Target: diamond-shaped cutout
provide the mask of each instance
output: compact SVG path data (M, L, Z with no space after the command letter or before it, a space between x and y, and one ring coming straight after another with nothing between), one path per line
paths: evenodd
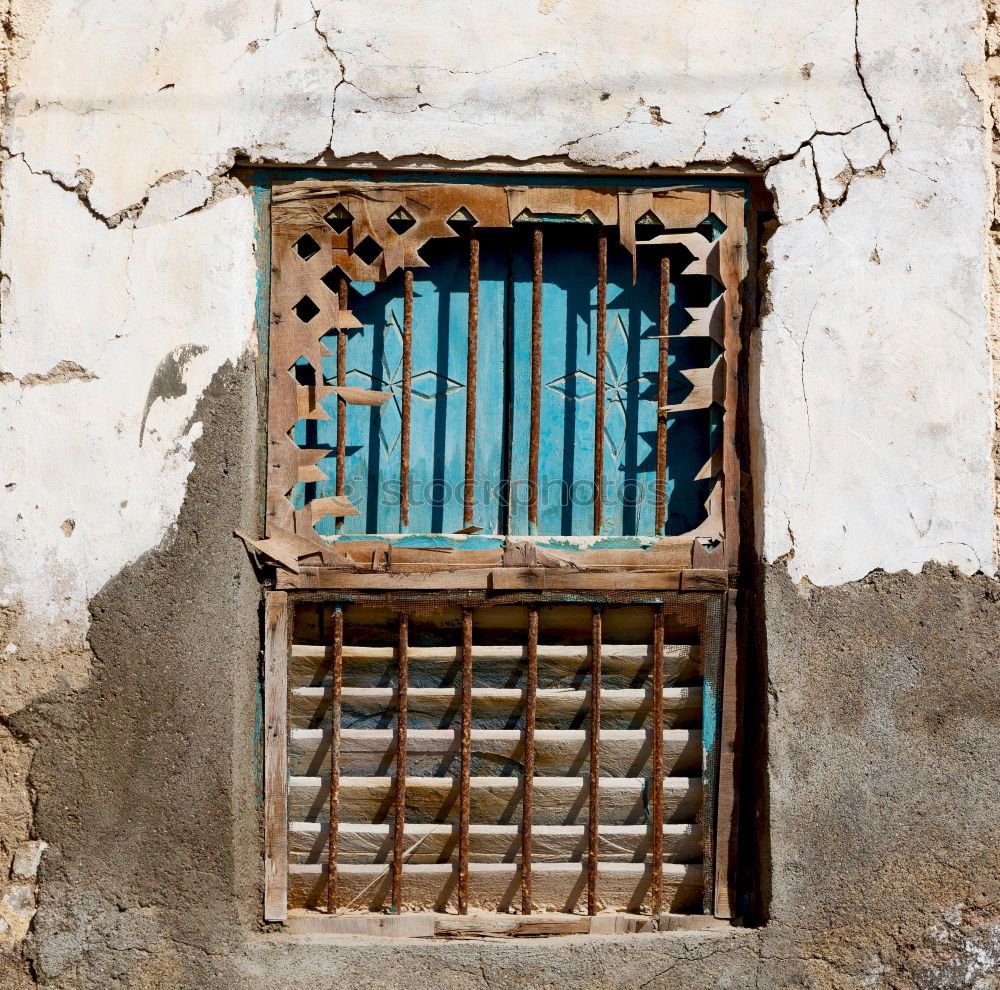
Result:
M477 223L477 219L468 209L463 206L458 209L447 221L450 226L458 232L463 232L473 225Z
M323 275L320 280L329 290L335 294L339 294L340 283L341 279L346 279L350 281L340 268L336 266Z
M306 233L296 241L293 247L297 254L302 260L307 261L320 251L320 246L313 237Z
M300 356L288 369L289 373L299 385L308 386L313 386L317 384L316 377L316 370L305 356Z
M350 226L353 220L353 216L349 212L343 205L338 203L324 218L327 224L338 234L343 234Z
M320 308L314 303L308 295L304 295L294 306L293 309L299 319L304 323L308 323L320 312Z
M636 222L641 225L661 225L661 221L652 211L648 211L641 216L640 216Z
M387 225L398 234L402 235L414 226L416 222L413 216L403 208L401 207L387 218Z
M366 236L355 248L354 253L363 261L368 265L372 265L382 253L382 247L370 236Z
M411 390L414 395L430 400L434 400L458 391L464 388L463 384L432 371L425 371L413 377L411 384Z

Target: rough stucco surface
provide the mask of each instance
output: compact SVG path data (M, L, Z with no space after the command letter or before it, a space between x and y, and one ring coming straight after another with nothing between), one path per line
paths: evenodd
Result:
M999 348L990 107L1000 41L991 0L985 17L975 2L682 0L657 20L646 3L561 0L368 4L301 0L114 3L109 0L12 0L0 5L3 105L0 266L0 906L0 986L89 987L542 986L989 987L1000 964L997 912L998 608L994 550L994 407L989 347ZM230 531L255 527L256 433L253 218L248 193L226 174L237 158L284 163L417 157L551 168L748 167L763 174L779 220L766 248L767 293L751 345L753 516L764 573L756 601L751 788L758 805L764 927L721 934L503 945L319 945L259 934L259 831L253 789L258 584Z

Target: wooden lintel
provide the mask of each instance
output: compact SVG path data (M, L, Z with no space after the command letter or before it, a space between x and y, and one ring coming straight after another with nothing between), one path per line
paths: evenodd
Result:
M498 590L579 590L722 591L728 588L730 578L726 569L630 569L626 578L620 570L596 570L512 567L440 569L412 572L349 572L303 566L299 574L279 574L279 587L283 589L331 589L381 591L429 591L471 589Z

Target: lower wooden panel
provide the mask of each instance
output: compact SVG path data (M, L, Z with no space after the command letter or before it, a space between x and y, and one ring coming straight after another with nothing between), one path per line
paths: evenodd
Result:
M339 863L344 864L384 864L390 861L394 828L389 824L340 824L339 831ZM414 864L446 863L455 860L459 837L458 826L443 824L406 824L404 832L404 846L411 851L407 861ZM586 825L538 826L532 829L532 863L582 861L586 855L588 835ZM518 862L521 854L521 834L518 825L470 825L470 861L482 863ZM601 862L645 862L650 854L651 834L647 825L607 825L599 829L598 851ZM300 863L326 862L328 834L327 823L292 822L289 833L290 861ZM699 825L668 825L664 826L664 860L677 863L698 862L702 856L702 834Z
M572 912L587 909L587 868L580 863L540 864L532 867L532 894L537 909ZM599 863L597 873L598 899L601 909L639 911L649 899L651 871L642 863ZM521 870L517 864L473 864L469 866L469 906L490 911L507 911L521 902ZM457 896L458 869L453 865L408 865L403 866L403 905L444 911ZM364 910L381 910L391 905L391 877L388 865L343 865L337 870L339 895L343 907ZM701 865L663 864L663 905L670 911L699 908L703 891ZM292 864L289 868L289 906L300 908L317 907L326 903L327 868L320 864Z
M331 916L311 911L297 910L289 913L286 932L299 935L372 936L383 938L442 937L462 938L563 936L586 934L613 934L724 929L731 927L729 922L702 915L665 913L658 916L604 913L589 917L580 915L552 912L527 916L478 912L462 915L424 912L399 915L352 913Z
M533 818L535 825L586 824L588 817L588 781L580 777L537 777L533 789ZM406 777L407 821L417 823L458 823L459 814L459 781L450 778ZM341 821L346 823L385 822L392 818L393 782L390 777L340 777ZM519 777L471 777L471 810L473 823L519 824L521 819L522 782ZM649 781L642 778L604 778L600 784L600 823L626 825L648 822ZM291 777L289 793L289 813L292 821L326 821L328 814L329 777ZM665 822L694 822L702 807L702 779L695 777L669 777L664 780Z

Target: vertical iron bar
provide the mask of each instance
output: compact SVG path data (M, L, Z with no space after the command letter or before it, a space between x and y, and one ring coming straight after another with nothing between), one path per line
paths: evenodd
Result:
M532 804L535 761L535 737L537 674L538 614L536 607L531 607L528 612L527 673L522 801L521 857L522 865L522 913L528 915L532 913L531 867L532 863Z
M412 269L405 269L404 274L404 311L402 373L400 479L400 526L401 530L409 524L409 488L412 366L413 274Z
M462 641L461 758L459 844L458 912L466 915L468 908L469 837L471 809L471 788L470 784L471 762L472 680L472 611L467 609L463 611Z
M653 914L661 913L662 899L663 823L664 813L664 797L663 684L664 606L660 605L654 613L652 660L653 667L652 730L652 745L653 761L651 841L652 867L651 881Z
M587 883L588 893L588 915L597 914L597 881L599 830L600 739L601 715L602 613L600 605L592 608L590 719L590 776L589 785Z
M603 524L603 497L605 406L607 293L607 232L602 226L598 238L597 310L595 394L594 498L594 516L593 525L594 535L599 535Z
M330 765L329 823L328 828L328 874L327 911L332 915L338 908L337 865L339 854L339 802L340 774L339 770L342 706L343 611L339 605L334 608L334 626L331 699L329 714L331 723Z
M347 403L344 397L338 393L337 400L337 437L336 460L336 495L341 496L345 495L346 472L346 431ZM346 386L346 329L340 325L337 334L337 358L336 367L337 385L342 388ZM348 306L348 279L342 275L338 282L338 310L346 313ZM344 518L339 516L336 520L337 531L343 526Z
M540 226L535 226L533 233L532 318L531 339L531 387L528 494L528 520L529 534L537 534L538 514L538 477L540 422L542 340L542 314L543 234Z
M655 502L655 531L657 535L663 535L666 513L666 486L669 346L669 285L670 271L669 258L665 255L660 258L659 325L659 354L657 380L657 424Z
M394 847L392 865L392 909L398 914L401 909L402 893L402 873L404 849L407 755L408 687L408 616L402 613L399 617L398 643L397 714L397 738L394 819Z
M469 258L469 291L466 393L465 454L465 468L463 502L463 527L474 525L475 448L476 438L477 367L480 264L479 266L479 238L473 229L470 233Z

